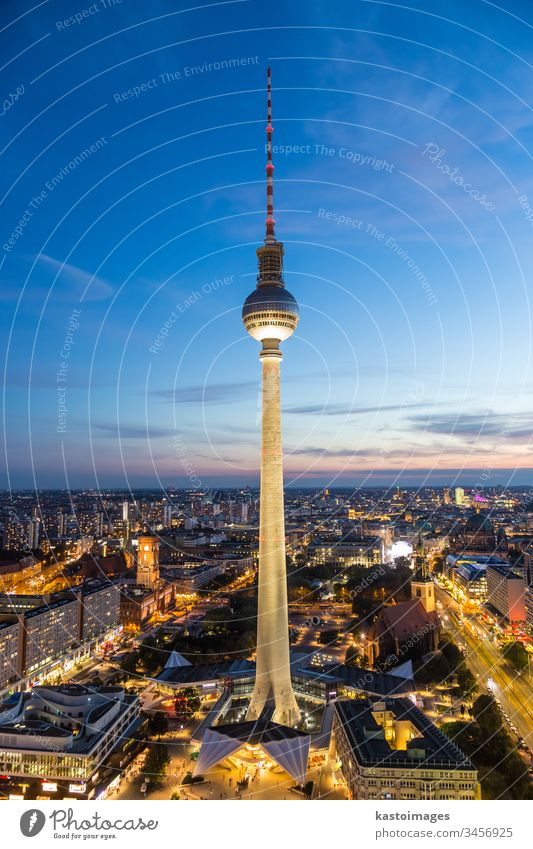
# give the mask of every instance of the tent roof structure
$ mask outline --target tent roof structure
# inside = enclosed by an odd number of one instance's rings
[[[172,651],[165,665],[165,669],[169,669],[188,666],[191,666],[191,663],[184,657],[176,651]]]
[[[311,737],[304,732],[260,718],[259,720],[210,727],[205,733],[194,774],[203,774],[213,766],[236,752],[245,744],[258,745],[283,769],[298,783],[304,784]]]

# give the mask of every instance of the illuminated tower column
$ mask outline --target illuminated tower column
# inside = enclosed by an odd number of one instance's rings
[[[286,725],[296,724],[301,717],[292,688],[290,669],[284,510],[283,471],[280,395],[280,364],[282,357],[279,344],[294,332],[300,317],[295,298],[285,289],[282,270],[284,245],[276,240],[274,232],[271,104],[270,69],[268,73],[267,174],[267,211],[265,245],[257,250],[259,269],[256,289],[246,299],[243,309],[243,321],[249,334],[263,345],[260,355],[262,366],[262,432],[261,455],[259,554],[257,649],[256,656],[256,680],[247,718],[257,720],[270,696],[274,699],[274,721]]]
[[[137,555],[137,584],[144,586],[152,590],[158,586],[159,582],[159,538],[149,535],[143,535],[138,538]]]

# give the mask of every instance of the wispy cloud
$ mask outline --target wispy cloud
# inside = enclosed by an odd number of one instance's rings
[[[315,415],[320,414],[328,416],[347,415],[360,415],[378,412],[384,412],[408,410],[432,407],[437,406],[430,402],[411,404],[389,404],[358,407],[356,403],[335,403],[327,405],[313,404],[285,408],[284,412],[290,414],[308,414]]]
[[[205,384],[193,385],[188,387],[152,390],[149,395],[170,403],[193,404],[218,404],[227,402],[250,394],[250,389],[257,389],[259,384],[256,380],[246,382],[238,382],[214,384]]]
[[[38,264],[52,271],[58,276],[56,284],[59,288],[72,290],[72,294],[83,301],[89,301],[104,300],[111,297],[115,291],[111,283],[100,277],[73,265],[61,261],[43,253],[38,256]]]
[[[500,435],[506,438],[514,439],[529,438],[533,435],[533,415],[528,413],[513,414],[496,413],[490,410],[485,412],[467,413],[448,413],[435,416],[418,415],[410,416],[408,420],[414,425],[417,430],[432,433],[471,437]]]
[[[157,427],[146,425],[106,423],[98,423],[91,426],[92,432],[97,431],[103,436],[107,436],[112,435],[120,439],[131,439],[148,440],[174,436],[177,434],[173,428]]]
[[[378,453],[377,449],[370,450],[366,449],[362,450],[346,448],[342,449],[332,449],[317,447],[301,447],[288,452],[291,456],[299,455],[313,457],[324,457],[329,459],[333,458],[370,457],[375,457]]]

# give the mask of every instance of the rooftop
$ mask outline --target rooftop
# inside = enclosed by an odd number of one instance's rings
[[[385,768],[426,767],[442,767],[448,769],[474,770],[473,765],[460,749],[441,732],[409,699],[399,698],[379,702],[362,699],[336,701],[335,710],[345,732],[359,764],[363,766],[380,766]],[[383,710],[391,713],[394,721],[409,721],[417,733],[409,742],[405,749],[393,749],[386,739],[381,726],[374,714]]]
[[[361,692],[390,697],[411,692],[413,684],[408,680],[389,674],[384,674],[336,663],[328,664],[320,668],[307,665],[308,655],[303,655],[303,663],[297,658],[291,657],[292,675],[324,683],[332,689],[342,685]],[[162,670],[157,677],[158,681],[179,686],[185,686],[210,682],[218,682],[229,678],[234,679],[255,677],[255,663],[244,659],[217,663],[182,666],[171,666]]]

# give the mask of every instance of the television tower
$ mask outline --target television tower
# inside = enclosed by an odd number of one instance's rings
[[[299,312],[296,300],[286,289],[283,279],[283,243],[276,241],[273,199],[272,127],[271,118],[271,76],[269,67],[267,79],[267,212],[264,245],[257,249],[258,265],[257,286],[244,303],[242,317],[247,332],[263,345],[259,355],[262,365],[262,413],[258,601],[256,668],[255,686],[247,714],[249,720],[258,719],[268,699],[274,697],[273,721],[283,725],[293,725],[300,721],[300,713],[292,687],[290,668],[284,510],[283,467],[280,396],[280,343],[292,335],[299,321]]]

